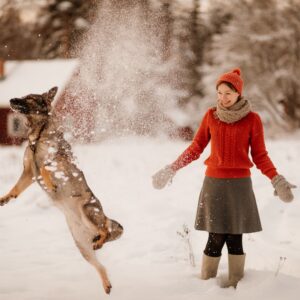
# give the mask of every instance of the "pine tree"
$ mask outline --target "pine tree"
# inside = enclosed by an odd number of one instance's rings
[[[7,58],[14,59],[31,59],[44,58],[67,57],[75,54],[78,43],[87,31],[94,20],[99,1],[95,0],[71,0],[67,1],[55,0],[40,1],[28,0],[24,1],[8,0],[1,5],[0,24],[0,40],[1,44],[0,55]],[[22,16],[27,14],[24,11],[28,13],[30,7],[31,12],[37,14],[30,20],[23,21]],[[21,43],[22,47],[18,47]]]
[[[31,58],[32,54],[31,52],[33,41],[32,37],[30,33],[31,29],[30,25],[22,22],[20,15],[20,10],[16,7],[16,3],[13,1],[5,1],[0,7],[1,8],[0,13],[0,57],[5,60],[14,59],[18,59]],[[19,46],[22,45],[22,47]]]
[[[71,0],[67,1],[55,0],[48,0],[40,12],[40,16],[35,27],[34,33],[38,38],[37,48],[40,53],[40,56],[44,58],[65,57],[69,57],[73,54],[82,35],[86,33],[94,19],[98,1],[94,0]]]
[[[203,62],[203,56],[205,40],[205,29],[201,19],[200,4],[200,0],[193,0],[193,8],[191,12],[191,49],[194,54],[194,60],[191,64],[192,76],[192,94],[202,97],[203,93],[201,85],[201,74],[200,69]]]
[[[199,105],[203,96],[202,71],[204,49],[206,34],[205,35],[206,29],[200,7],[200,0],[193,0],[190,5],[185,5],[181,2],[172,2],[173,23],[172,46],[172,63],[174,70],[174,77],[177,79],[176,86],[180,89],[181,93],[178,103],[179,108],[186,114],[186,125],[193,127],[196,127],[200,117],[195,115],[195,111],[199,111]]]

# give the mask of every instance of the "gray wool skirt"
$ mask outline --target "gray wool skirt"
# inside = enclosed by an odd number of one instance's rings
[[[195,229],[216,233],[240,234],[245,233],[257,232],[262,230],[261,224],[254,193],[252,187],[252,182],[250,177],[244,178],[214,178],[205,176],[201,192],[199,198],[195,224]]]

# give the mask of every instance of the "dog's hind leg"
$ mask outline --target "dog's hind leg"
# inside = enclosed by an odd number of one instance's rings
[[[76,241],[77,246],[79,249],[82,255],[89,263],[95,267],[97,271],[101,278],[103,287],[106,293],[109,294],[111,290],[112,286],[108,278],[108,276],[105,268],[98,260],[96,256],[96,253],[91,248],[81,247],[81,245],[77,242]]]
[[[105,267],[98,261],[95,251],[92,248],[91,242],[92,237],[86,227],[78,221],[71,218],[67,218],[67,223],[68,225],[76,245],[80,251],[82,255],[86,260],[88,262],[95,267],[101,278],[104,289],[107,294],[109,294],[112,287],[107,275]]]
[[[111,290],[112,286],[108,278],[106,270],[104,266],[96,259],[96,261],[90,263],[96,268],[96,269],[100,276],[102,280],[103,287],[106,293],[109,294]]]
[[[82,221],[91,229],[97,233],[92,240],[93,245],[93,249],[96,250],[101,248],[105,242],[112,241],[118,238],[122,235],[123,231],[123,227],[117,222],[106,217],[103,212],[100,202],[95,198],[91,198],[91,200],[87,203],[81,207],[80,207],[82,215]]]

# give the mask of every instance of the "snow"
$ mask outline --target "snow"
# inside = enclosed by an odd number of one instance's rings
[[[65,12],[69,10],[73,7],[73,3],[72,3],[68,1],[61,1],[63,2],[59,3],[58,8],[60,11]]]
[[[244,248],[246,255],[245,276],[236,288],[223,289],[219,287],[218,282],[227,271],[227,251],[224,247],[218,277],[204,282],[198,278],[202,254],[207,238],[207,233],[193,230],[198,196],[204,176],[203,160],[208,156],[208,148],[200,159],[178,172],[171,185],[162,190],[154,190],[151,184],[151,175],[178,156],[188,144],[183,142],[166,140],[162,137],[157,139],[137,138],[128,137],[97,144],[76,146],[73,150],[92,190],[100,200],[107,216],[120,222],[124,227],[124,234],[119,240],[106,244],[97,254],[101,262],[106,266],[113,288],[110,296],[106,296],[97,273],[81,256],[72,239],[61,212],[51,204],[46,195],[35,183],[17,199],[0,208],[0,300],[7,300],[63,300],[102,299],[133,300],[138,299],[151,300],[156,299],[171,300],[241,299],[245,300],[260,299],[298,299],[300,292],[300,214],[299,189],[294,190],[296,200],[287,205],[273,195],[273,189],[269,179],[265,177],[256,169],[252,169],[252,178],[263,227],[263,232],[244,235]],[[300,142],[299,138],[293,137],[275,141],[267,140],[267,146],[270,156],[280,172],[291,182],[299,186],[299,160]],[[24,147],[0,147],[2,170],[0,177],[0,189],[2,195],[12,187],[21,173]],[[190,229],[189,238],[195,258],[196,267],[192,267],[189,261],[188,245],[177,232],[182,232],[184,224]]]
[[[83,18],[79,17],[80,18],[76,18],[76,20],[74,22],[75,28],[79,30],[85,30],[89,28],[90,24],[88,21]]]
[[[78,60],[74,59],[55,59],[51,60],[25,61],[5,61],[5,80],[0,81],[0,107],[9,106],[9,100],[18,97],[22,97],[28,94],[33,94],[44,93],[54,86],[58,86],[58,93],[56,99],[58,99],[60,94],[61,93],[75,71],[78,65]]]

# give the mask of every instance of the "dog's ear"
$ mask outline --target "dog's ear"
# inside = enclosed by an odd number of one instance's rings
[[[52,102],[56,94],[58,89],[57,87],[55,87],[51,88],[48,92],[42,94],[43,97],[46,101],[48,106],[51,106],[51,102]]]
[[[59,87],[54,87],[50,89],[47,94],[48,94],[48,101],[51,101],[52,102],[57,92],[58,88]]]

